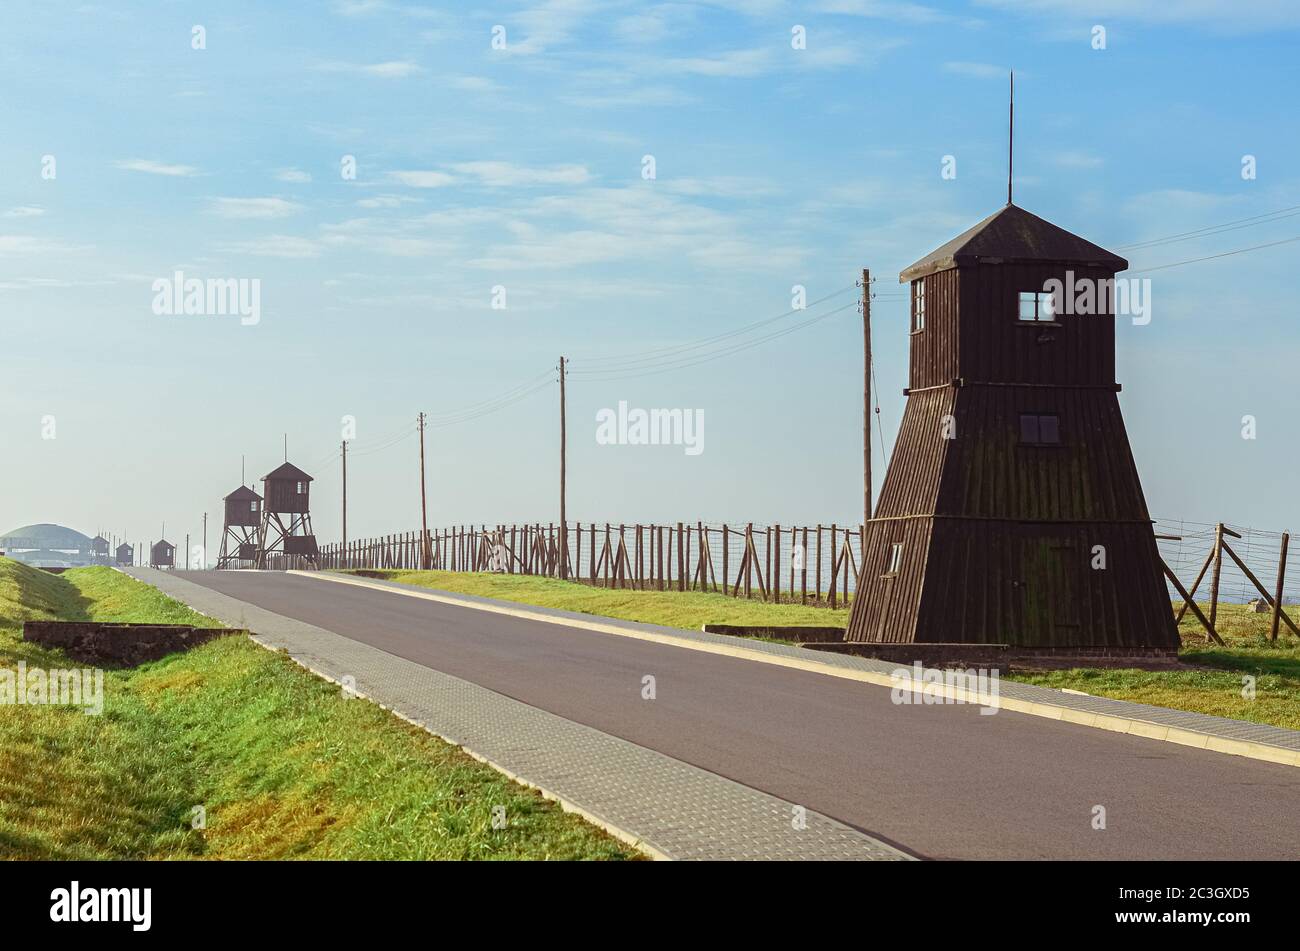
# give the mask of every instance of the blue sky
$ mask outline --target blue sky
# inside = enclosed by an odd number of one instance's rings
[[[238,485],[241,453],[252,479],[279,464],[286,431],[291,459],[317,477],[312,513],[322,542],[338,538],[340,417],[357,418],[349,465],[350,534],[395,532],[419,525],[415,413],[427,411],[431,523],[556,519],[558,394],[548,385],[496,411],[454,424],[455,413],[545,379],[562,353],[574,361],[569,390],[571,519],[850,522],[860,518],[861,326],[852,306],[766,344],[686,369],[621,379],[584,376],[600,358],[686,344],[787,312],[796,283],[827,310],[851,302],[862,266],[879,277],[872,313],[885,444],[901,418],[908,335],[897,271],[1000,206],[1005,199],[1006,68],[1017,71],[1016,202],[1149,268],[1300,235],[1300,216],[1131,252],[1124,246],[1298,206],[1300,138],[1291,119],[1300,9],[1289,3],[1003,1],[933,5],[873,2],[661,4],[559,0],[474,9],[397,2],[50,5],[8,12],[0,43],[0,311],[3,315],[0,530],[45,520],[142,539],[198,533],[206,510],[215,549],[221,496]],[[1153,322],[1118,328],[1122,405],[1153,513],[1282,529],[1298,524],[1295,277],[1298,242],[1152,273]],[[705,450],[596,444],[596,413],[625,399],[633,407],[698,408],[705,413]],[[152,282],[179,269],[188,277],[260,280],[261,321],[154,314]],[[1240,438],[1244,414],[1257,417],[1258,438]],[[1256,156],[1257,178],[1241,178],[1245,154]],[[806,28],[806,49],[791,48],[792,27]],[[940,177],[944,155],[956,157],[956,178]],[[506,288],[507,309],[490,307],[495,286]],[[1106,49],[1092,48],[1093,26],[1106,27]],[[341,176],[343,156],[356,157],[356,179]],[[656,179],[642,179],[644,155],[654,155]],[[206,49],[192,49],[193,26],[204,27]],[[57,438],[41,438],[45,416],[55,417]],[[772,322],[780,330],[817,312]]]

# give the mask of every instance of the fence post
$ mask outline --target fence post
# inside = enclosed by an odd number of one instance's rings
[[[833,523],[830,530],[830,574],[828,590],[829,601],[831,609],[837,609],[837,580],[838,558],[836,542],[837,538],[837,525]]]
[[[807,577],[808,545],[808,529],[805,525],[802,529],[802,548],[803,550],[801,562],[801,603],[807,605]]]
[[[820,602],[821,598],[822,562],[822,527],[819,523],[816,529],[815,583],[815,602]]]
[[[770,575],[770,585],[773,595],[772,599],[774,603],[780,603],[780,591],[779,584],[781,573],[779,564],[780,558],[781,527],[777,523],[772,530],[771,538],[772,544],[772,569]]]
[[[1273,608],[1270,633],[1270,641],[1276,641],[1278,635],[1288,548],[1289,540],[1289,533],[1284,532],[1281,537],[1281,545]]]
[[[681,522],[677,522],[677,590],[682,591],[686,591],[686,539],[682,538],[681,529]]]
[[[1210,627],[1217,631],[1216,620],[1218,600],[1219,596],[1223,545],[1223,522],[1218,522],[1215,529],[1215,542],[1210,610],[1209,617]]]

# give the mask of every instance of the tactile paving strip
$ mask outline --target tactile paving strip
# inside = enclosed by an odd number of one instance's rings
[[[793,804],[624,740],[609,735],[335,633],[270,612],[169,574],[151,569],[127,569],[127,573],[223,623],[254,631],[260,643],[287,651],[292,658],[332,681],[352,677],[358,692],[582,812],[597,823],[647,847],[647,851],[672,859],[859,860],[906,860],[910,856],[847,825]]]

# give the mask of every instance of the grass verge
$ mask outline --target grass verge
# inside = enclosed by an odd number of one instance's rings
[[[1225,647],[1210,643],[1190,611],[1178,626],[1182,641],[1179,658],[1194,669],[1175,671],[1082,668],[1045,672],[1018,672],[1009,679],[1052,687],[1075,689],[1091,694],[1300,730],[1300,639],[1289,635],[1284,624],[1276,644],[1267,639],[1270,615],[1250,613],[1244,605],[1220,604],[1215,626],[1226,643]],[[1208,602],[1201,607],[1208,615]]]
[[[361,699],[345,699],[338,688],[243,637],[228,637],[130,670],[105,672],[103,715],[57,706],[0,706],[0,858],[55,859],[196,858],[252,859],[622,859],[636,854],[622,843],[444,742]],[[77,667],[62,654],[21,640],[23,619],[143,621],[216,625],[150,587],[108,568],[75,569],[57,577],[0,557],[0,668],[15,669],[19,661],[45,669]],[[206,810],[206,829],[192,829],[195,805]],[[492,828],[496,806],[504,807],[505,829]]]
[[[545,577],[490,573],[394,570],[366,571],[364,575],[438,590],[506,600],[531,605],[698,631],[704,623],[723,623],[739,625],[788,625],[847,626],[848,609],[835,609],[733,598],[720,593],[640,590],[597,587]]]

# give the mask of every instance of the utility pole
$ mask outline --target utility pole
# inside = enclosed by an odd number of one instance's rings
[[[565,389],[566,361],[562,355],[559,361],[560,408],[560,549],[559,555],[560,569],[560,579],[567,580],[568,575],[566,503],[566,458],[567,454],[566,413],[566,393]]]
[[[424,571],[429,569],[428,533],[427,526],[427,504],[426,493],[424,436],[425,426],[425,414],[420,411],[418,419],[418,426],[420,437],[420,482],[422,517],[421,554],[421,566]]]
[[[206,560],[208,533],[207,532],[207,513],[205,512],[203,516],[203,537],[204,539],[202,551],[202,560],[200,566],[200,570],[206,570]]]
[[[343,440],[341,445],[342,451],[342,548],[345,553],[347,549],[347,465],[346,461],[347,445],[347,441]]]
[[[871,344],[870,321],[870,272],[865,267],[862,272],[862,301],[864,360],[864,422],[863,445],[864,453],[863,464],[864,492],[864,527],[872,518],[871,423]]]
[[[188,532],[186,536],[185,553],[185,559],[184,563],[187,571],[190,566],[190,536]]]

